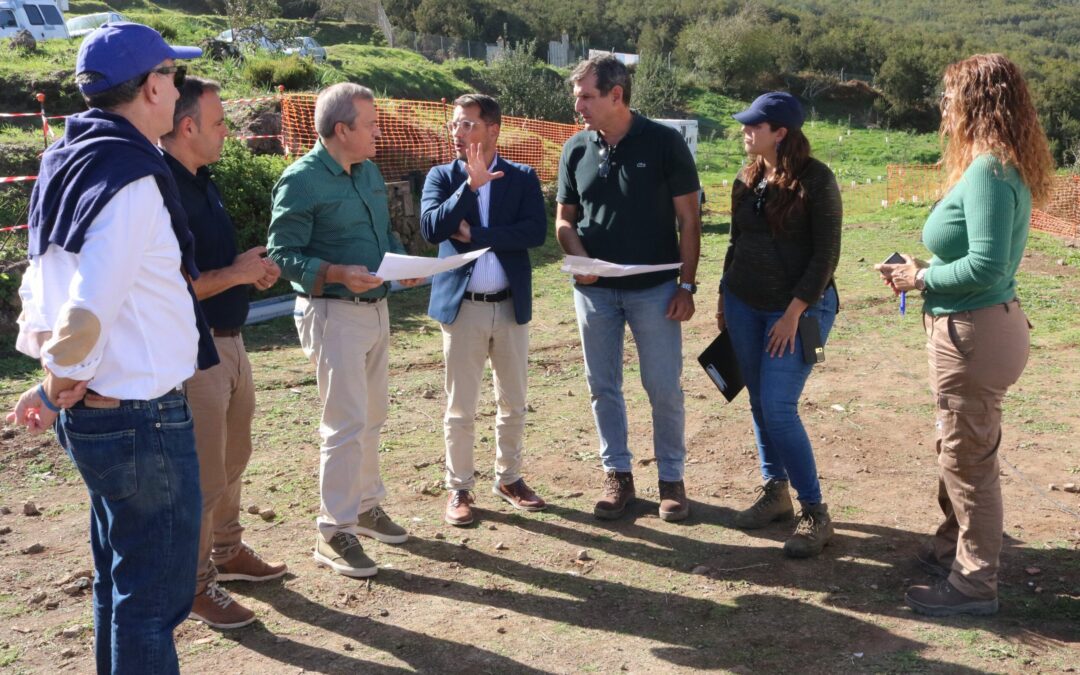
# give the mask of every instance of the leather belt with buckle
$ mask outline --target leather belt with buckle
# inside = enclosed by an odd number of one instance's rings
[[[297,293],[298,296],[309,299],[324,299],[337,300],[346,302],[350,302],[354,304],[374,304],[386,298],[372,298],[350,297],[343,297],[323,295],[319,296],[315,296],[304,293]]]
[[[212,328],[211,331],[214,337],[228,338],[239,337],[241,334],[241,328],[227,329]]]
[[[467,291],[464,292],[464,299],[472,301],[483,302],[489,302],[493,303],[503,301],[511,297],[511,290],[508,288],[498,292],[485,294],[481,293],[474,293]]]

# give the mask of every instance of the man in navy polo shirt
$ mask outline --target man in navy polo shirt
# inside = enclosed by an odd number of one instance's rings
[[[565,143],[560,162],[556,220],[556,235],[565,253],[623,264],[650,264],[683,263],[680,270],[615,278],[575,275],[574,297],[605,476],[602,495],[593,509],[596,518],[618,519],[635,495],[624,398],[622,392],[622,351],[626,324],[631,328],[638,354],[642,382],[652,407],[653,447],[659,474],[660,517],[667,521],[682,521],[690,513],[683,480],[685,454],[683,393],[681,387],[681,324],[693,315],[700,241],[697,173],[691,153],[678,132],[650,120],[630,108],[630,76],[624,64],[607,54],[582,61],[571,74],[576,109],[586,127]]]
[[[195,243],[195,258],[202,275],[192,284],[213,334],[221,364],[197,373],[185,383],[185,392],[194,417],[203,506],[195,597],[190,617],[216,628],[227,629],[247,625],[255,620],[255,613],[234,600],[217,582],[233,580],[260,581],[278,578],[287,572],[286,564],[265,562],[243,541],[240,520],[241,479],[252,452],[251,425],[255,407],[254,381],[240,330],[247,318],[250,286],[264,291],[276,282],[281,270],[264,256],[266,248],[258,245],[237,256],[236,232],[206,165],[218,161],[228,132],[218,83],[190,76],[181,87],[173,118],[173,130],[161,138],[166,160],[176,180]]]

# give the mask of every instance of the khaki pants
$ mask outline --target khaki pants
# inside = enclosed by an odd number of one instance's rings
[[[997,596],[997,577],[1003,532],[1003,509],[999,478],[998,450],[1001,439],[1001,403],[1008,387],[1019,379],[1029,355],[1029,323],[1017,300],[1008,303],[936,317],[924,315],[930,375],[929,382],[937,403],[936,446],[939,468],[938,502],[946,518],[935,534],[933,546],[937,559],[952,569],[949,580],[962,594],[979,599],[991,599]]]
[[[526,409],[528,336],[528,326],[516,323],[512,300],[497,303],[463,300],[454,324],[442,324],[444,356],[446,367],[445,385],[448,403],[444,423],[446,450],[446,484],[448,488],[470,490],[474,488],[474,426],[485,362],[490,359],[497,403],[495,477],[499,485],[511,484],[521,478],[522,456]]]
[[[192,412],[203,504],[199,545],[199,553],[195,594],[199,596],[216,576],[216,564],[224,564],[235,556],[241,543],[243,528],[239,522],[241,478],[252,453],[251,428],[255,405],[255,393],[251,368],[241,337],[214,337],[220,360],[219,364],[207,370],[197,371],[183,386]]]
[[[389,322],[387,302],[354,304],[343,300],[297,297],[294,314],[302,349],[316,367],[318,389],[323,408],[319,431],[321,439],[320,484],[321,509],[317,522],[320,533],[328,541],[338,531],[354,532],[358,514],[377,506],[386,495],[379,473],[378,453],[381,428],[386,420],[388,401]]]

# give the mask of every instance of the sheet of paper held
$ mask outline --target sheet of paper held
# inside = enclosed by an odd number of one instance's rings
[[[584,275],[591,275],[603,277],[620,277],[681,268],[682,262],[678,263],[654,265],[634,264],[629,265],[617,264],[598,259],[570,255],[566,255],[561,271],[573,274]]]
[[[437,258],[421,256],[412,256],[389,253],[385,254],[379,268],[374,274],[386,281],[421,278],[429,277],[437,273],[446,271],[460,267],[478,258],[491,248],[484,248],[478,250],[443,258]]]

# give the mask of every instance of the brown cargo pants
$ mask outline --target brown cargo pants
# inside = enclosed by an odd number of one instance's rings
[[[1018,380],[1028,360],[1030,325],[1017,300],[983,308],[940,316],[923,315],[929,361],[929,383],[937,404],[936,447],[939,469],[938,501],[945,518],[933,538],[933,550],[940,563],[951,567],[950,583],[964,595],[982,600],[997,597],[997,577],[1003,532],[1003,508],[999,477],[998,449],[1001,441],[1001,404],[1007,389]]]

